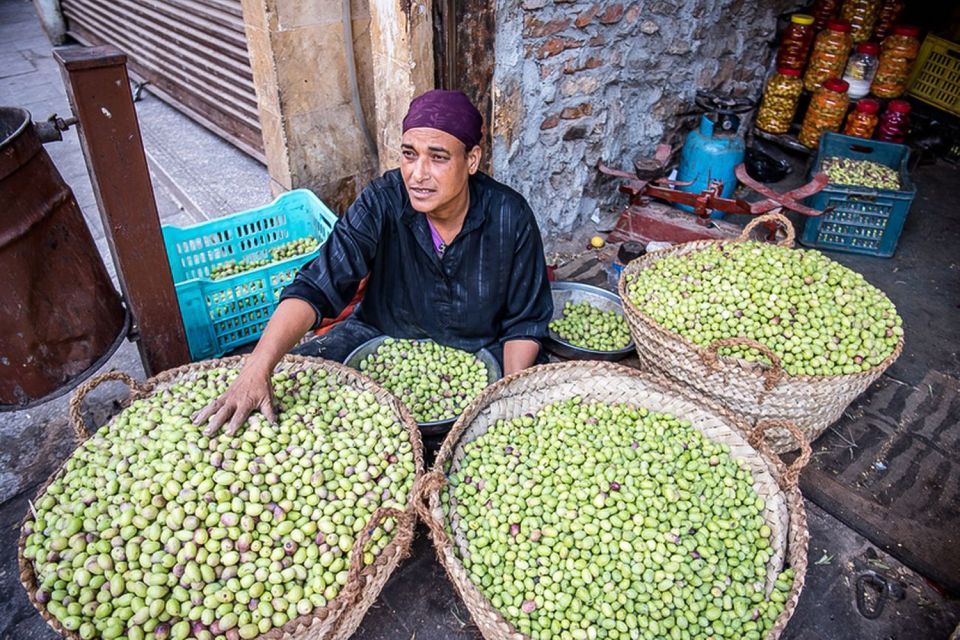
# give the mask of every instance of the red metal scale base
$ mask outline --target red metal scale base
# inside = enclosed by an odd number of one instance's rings
[[[822,173],[816,175],[809,183],[785,193],[778,193],[750,178],[743,163],[736,168],[736,176],[741,183],[764,196],[763,200],[751,203],[738,198],[721,198],[723,183],[715,180],[706,191],[698,194],[681,191],[675,188],[689,184],[665,179],[666,166],[672,152],[669,146],[659,145],[653,160],[638,161],[636,174],[607,167],[601,163],[598,168],[604,174],[627,179],[618,190],[631,196],[629,203],[621,214],[614,229],[607,238],[611,242],[634,241],[644,243],[655,241],[678,243],[708,239],[720,239],[737,237],[743,229],[738,225],[708,217],[712,211],[736,214],[759,215],[775,210],[787,209],[814,218],[825,213],[805,206],[800,201],[822,190],[828,182],[827,176]],[[691,206],[694,210],[693,215],[654,200]],[[770,227],[770,234],[775,233],[775,227]]]

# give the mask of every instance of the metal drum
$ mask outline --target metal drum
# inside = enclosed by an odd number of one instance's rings
[[[0,282],[4,282],[0,296],[0,410],[23,409],[71,388],[113,353],[126,334],[126,314],[119,295],[115,290],[76,200],[42,146],[41,140],[27,110],[0,106]]]

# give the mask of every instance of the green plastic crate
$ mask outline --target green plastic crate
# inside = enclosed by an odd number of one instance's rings
[[[282,194],[272,204],[188,227],[164,225],[162,231],[191,355],[194,360],[218,357],[235,348],[258,339],[277,304],[281,290],[291,282],[299,269],[318,255],[319,249],[214,281],[208,276],[215,266],[228,262],[270,259],[270,250],[291,241],[307,237],[314,237],[322,244],[329,236],[337,219],[336,215],[309,190],[299,189]]]

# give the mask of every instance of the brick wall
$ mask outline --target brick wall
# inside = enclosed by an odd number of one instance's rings
[[[777,15],[796,4],[782,0],[655,0],[651,2],[602,2],[583,0],[499,0],[497,5],[496,66],[494,77],[494,164],[496,177],[520,190],[532,204],[547,240],[596,221],[599,209],[621,201],[610,181],[599,185],[596,164],[601,160],[626,169],[636,158],[651,155],[657,142],[678,142],[684,126],[691,127],[695,121],[676,117],[691,106],[697,88],[758,96],[770,58]]]

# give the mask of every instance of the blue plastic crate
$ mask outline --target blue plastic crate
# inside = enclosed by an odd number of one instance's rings
[[[271,249],[297,239],[312,237],[323,243],[328,237],[337,219],[336,215],[310,191],[301,189],[285,193],[268,205],[188,227],[163,226],[162,231],[191,355],[194,360],[218,357],[239,346],[255,340],[259,337],[277,304],[280,292],[294,277],[300,267],[317,256],[319,249],[241,273],[216,280],[209,277],[212,268],[222,263],[269,259]]]
[[[810,207],[821,210],[833,207],[832,211],[819,217],[807,219],[800,243],[811,247],[890,258],[894,253],[916,190],[908,175],[909,147],[902,145],[868,140],[827,132],[821,138],[818,155],[811,171],[811,176],[818,172],[825,159],[835,157],[869,160],[898,170],[901,186],[899,191],[864,188],[856,186],[829,184],[825,189],[805,200]]]

